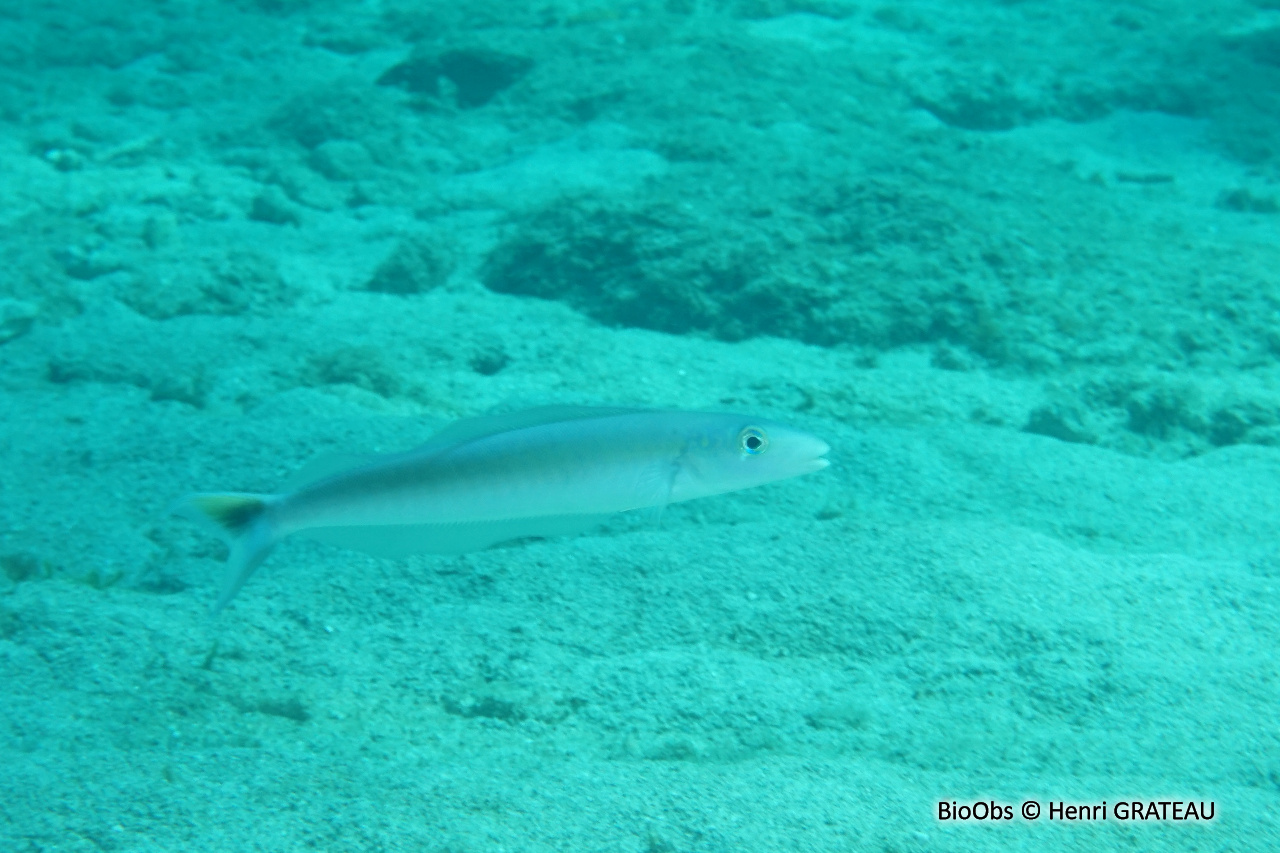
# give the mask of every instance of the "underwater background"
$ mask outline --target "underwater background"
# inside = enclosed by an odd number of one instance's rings
[[[0,851],[685,851],[1277,850],[1280,837],[1280,3],[1275,0],[710,0],[59,2],[4,0],[0,23]],[[624,515],[593,533],[453,556],[384,560],[305,542],[286,542],[225,612],[211,616],[226,547],[168,510],[191,490],[271,491],[317,453],[408,449],[451,420],[521,403],[607,403],[757,413],[822,435],[833,466],[798,480],[670,507],[659,525]],[[1214,820],[1119,820],[1116,801],[1214,803]],[[1011,805],[1009,820],[939,821],[939,802]],[[1050,804],[1107,801],[1108,820],[1051,818]],[[1038,821],[1017,813],[1028,799],[1045,807]]]

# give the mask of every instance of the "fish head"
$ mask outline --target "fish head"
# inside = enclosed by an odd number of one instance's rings
[[[672,500],[677,501],[735,491],[790,478],[823,469],[830,463],[824,456],[831,449],[827,443],[813,434],[771,421],[733,415],[710,415],[703,420],[686,444],[677,464],[677,469],[672,486]]]

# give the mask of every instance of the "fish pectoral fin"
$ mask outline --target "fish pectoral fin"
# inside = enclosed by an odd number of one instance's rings
[[[638,472],[635,487],[636,510],[650,525],[659,526],[665,509],[670,502],[677,466],[669,461],[663,460],[645,466]]]
[[[298,532],[297,536],[382,557],[397,558],[417,553],[456,554],[479,550],[504,542],[522,538],[562,536],[578,534],[602,523],[609,518],[608,514],[549,516],[454,524],[391,525],[313,528]]]

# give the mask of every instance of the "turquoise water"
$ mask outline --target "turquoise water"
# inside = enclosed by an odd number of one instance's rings
[[[1280,5],[1273,0],[863,2],[859,0],[550,0],[546,3],[268,0],[8,3],[0,11],[0,851],[685,851],[1266,850],[1280,849],[1280,551]],[[519,542],[461,556],[386,560],[303,541],[285,541],[225,612],[212,616],[226,547],[168,508],[191,490],[272,491],[315,455],[404,450],[456,418],[547,402],[750,412],[818,433],[831,444],[832,467],[803,478],[669,507],[660,521],[626,515],[580,537]],[[1213,820],[1156,818],[1150,802],[1212,804]],[[972,818],[974,803],[996,804],[1001,820]]]

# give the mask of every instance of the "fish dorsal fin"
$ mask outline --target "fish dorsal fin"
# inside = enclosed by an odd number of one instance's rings
[[[383,458],[380,454],[369,454],[333,453],[320,455],[311,460],[287,479],[282,488],[286,492],[296,491],[338,473],[366,466]]]
[[[642,412],[646,410],[636,408],[554,405],[534,408],[511,413],[493,414],[460,420],[448,425],[412,452],[416,455],[438,451],[481,438],[509,431],[565,421],[579,420]]]
[[[422,457],[480,438],[509,431],[552,423],[641,412],[647,410],[637,408],[554,405],[507,413],[485,415],[456,421],[446,426],[421,445],[405,454],[355,454],[345,453],[323,454],[311,460],[286,480],[281,489],[286,492],[295,491],[336,474],[370,465],[400,455]]]

